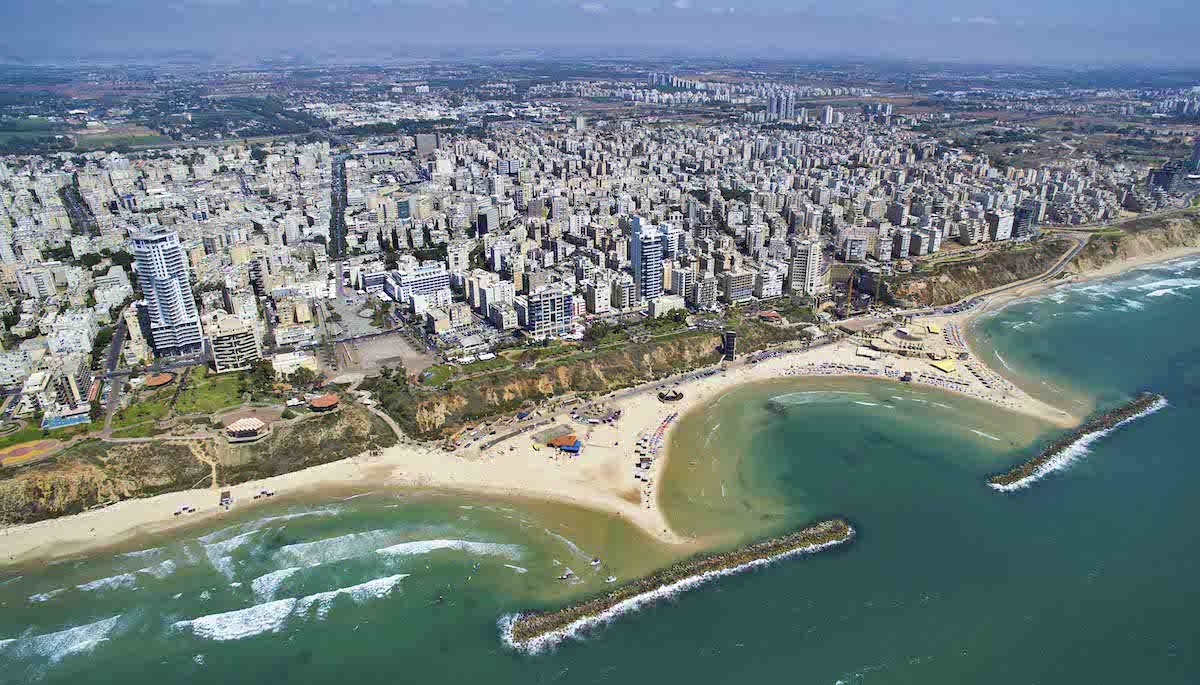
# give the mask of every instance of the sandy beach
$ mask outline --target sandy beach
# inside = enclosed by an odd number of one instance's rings
[[[364,455],[264,480],[227,487],[234,499],[231,511],[236,512],[270,500],[252,498],[263,489],[289,494],[333,485],[366,488],[382,486],[423,488],[501,496],[521,496],[573,504],[622,516],[665,544],[686,544],[690,542],[671,530],[657,504],[657,486],[666,462],[670,434],[679,416],[742,384],[794,376],[853,375],[895,379],[904,373],[912,373],[914,382],[934,385],[1012,410],[1055,421],[1064,427],[1074,425],[1078,419],[1028,396],[1010,384],[988,387],[962,365],[954,375],[936,371],[925,358],[885,355],[876,361],[855,355],[862,341],[850,339],[795,352],[779,352],[754,364],[749,356],[707,371],[615,393],[589,405],[622,412],[619,421],[594,425],[571,418],[582,406],[569,407],[525,420],[536,427],[504,439],[492,438],[452,452],[407,440],[376,455]],[[133,536],[160,532],[213,519],[230,513],[217,505],[217,493],[210,488],[129,500],[83,514],[0,530],[1,562],[19,563],[36,559],[59,558],[118,543]],[[535,435],[555,426],[569,427],[583,443],[582,453],[573,457],[534,440]],[[676,402],[663,402],[656,397],[659,386],[679,389],[684,397]],[[507,418],[493,426],[500,438],[526,425]],[[954,316],[927,319],[953,331]],[[648,468],[639,470],[634,467],[643,458],[650,459]],[[184,507],[195,507],[195,513],[173,514]]]
[[[587,406],[622,413],[617,422],[593,424],[571,417],[582,405],[545,410],[522,423],[508,417],[490,426],[498,436],[481,436],[475,444],[449,453],[435,446],[406,441],[386,450],[259,481],[221,488],[232,492],[234,513],[270,500],[252,498],[264,489],[288,495],[333,486],[367,489],[384,485],[502,496],[519,496],[568,503],[622,516],[663,543],[676,545],[691,542],[671,530],[657,504],[658,483],[664,470],[671,433],[679,417],[742,384],[796,376],[858,376],[897,380],[907,373],[913,383],[938,387],[1069,428],[1082,419],[1032,397],[980,361],[970,350],[964,332],[971,319],[1013,300],[1072,283],[1109,276],[1126,270],[1196,254],[1200,249],[1185,248],[1150,257],[1115,263],[1103,269],[988,297],[986,302],[966,313],[922,317],[908,327],[909,336],[893,331],[875,341],[941,350],[957,367],[951,372],[935,369],[928,355],[881,354],[876,360],[859,356],[859,348],[871,341],[861,335],[809,349],[748,357],[710,369],[611,394]],[[58,558],[117,544],[130,538],[202,523],[231,513],[217,505],[217,493],[210,488],[123,501],[102,509],[33,524],[0,529],[0,564]],[[569,428],[582,442],[582,453],[573,457],[537,442],[533,437],[555,426]],[[656,393],[662,387],[681,390],[683,398],[675,402],[660,402]],[[195,513],[173,515],[183,507],[195,507]],[[504,437],[536,423],[537,427]]]

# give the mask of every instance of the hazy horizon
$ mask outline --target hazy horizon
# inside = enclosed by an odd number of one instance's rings
[[[177,0],[163,4],[141,0],[11,0],[0,11],[3,60],[39,63],[89,59],[108,60],[182,56],[201,61],[244,62],[259,59],[333,60],[470,57],[500,53],[579,55],[598,57],[686,55],[754,59],[867,59],[1029,65],[1200,65],[1193,38],[1200,34],[1200,2],[1182,8],[1161,0],[1132,3],[1104,0],[1086,5],[1058,0],[1039,3],[986,0],[896,2],[888,0],[849,0],[835,5],[756,0],[742,6],[698,0],[545,0],[492,3],[454,0]]]

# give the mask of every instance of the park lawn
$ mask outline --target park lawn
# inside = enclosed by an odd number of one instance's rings
[[[439,386],[445,383],[454,373],[454,367],[446,364],[439,364],[434,366],[429,367],[419,374],[420,382],[425,385],[434,386]]]
[[[187,377],[186,384],[176,401],[175,410],[177,414],[205,413],[210,414],[224,408],[242,404],[244,388],[242,381],[238,373],[215,374],[206,367],[194,367]]]
[[[468,375],[497,369],[506,368],[512,365],[510,361],[503,357],[498,356],[488,360],[482,360],[459,366],[461,375]]]
[[[153,421],[148,421],[143,423],[128,427],[121,430],[113,431],[112,438],[139,438],[152,437],[156,436],[158,432]]]
[[[44,439],[43,433],[41,428],[35,425],[27,425],[27,426],[7,435],[0,436],[0,449],[26,442]]]
[[[123,409],[117,411],[113,418],[112,425],[113,429],[128,427],[142,422],[161,419],[168,414],[175,389],[174,385],[170,385],[155,392],[143,399],[138,399]]]

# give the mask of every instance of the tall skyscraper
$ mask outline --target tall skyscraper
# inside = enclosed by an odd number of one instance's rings
[[[1200,172],[1200,133],[1195,137],[1194,146],[1194,150],[1190,160],[1192,168],[1195,171]]]
[[[800,241],[793,244],[789,273],[789,287],[792,294],[812,295],[816,294],[822,290],[821,277],[821,265],[822,255],[821,246],[818,241]]]
[[[831,125],[834,120],[834,112],[832,107],[828,105],[821,107],[820,114],[820,123],[824,125]]]
[[[200,318],[190,283],[187,259],[176,233],[158,226],[144,231],[137,231],[131,234],[131,241],[138,272],[139,286],[144,296],[150,331],[151,344],[156,355],[172,355],[200,351],[203,347],[203,333]]]
[[[632,220],[633,230],[631,242],[631,263],[635,282],[639,296],[644,300],[660,296],[663,292],[662,255],[662,236],[659,229],[645,221],[639,216],[634,216]]]

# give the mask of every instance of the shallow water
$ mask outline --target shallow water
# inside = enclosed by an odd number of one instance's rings
[[[672,557],[617,519],[553,505],[383,491],[343,502],[349,492],[281,502],[211,527],[144,541],[144,545],[57,564],[0,571],[0,682],[240,682],[323,682],[350,676],[361,682],[743,682],[757,678],[815,683],[1015,683],[1200,682],[1194,617],[1200,614],[1197,486],[1200,476],[1190,431],[1200,418],[1200,288],[1200,262],[1180,262],[1014,304],[978,322],[970,335],[978,352],[1000,354],[1016,380],[1053,403],[1062,394],[1089,407],[1114,404],[1145,388],[1166,394],[1171,406],[1103,437],[1081,460],[1018,493],[998,493],[985,486],[985,477],[1027,457],[1052,435],[1047,424],[927,388],[863,379],[789,379],[735,390],[715,405],[681,419],[662,501],[674,526],[719,546],[838,512],[852,518],[859,535],[851,546],[729,577],[640,610],[535,657],[502,646],[496,622],[505,614],[603,588],[604,575],[633,576]],[[586,580],[576,587],[554,580],[567,565]]]

